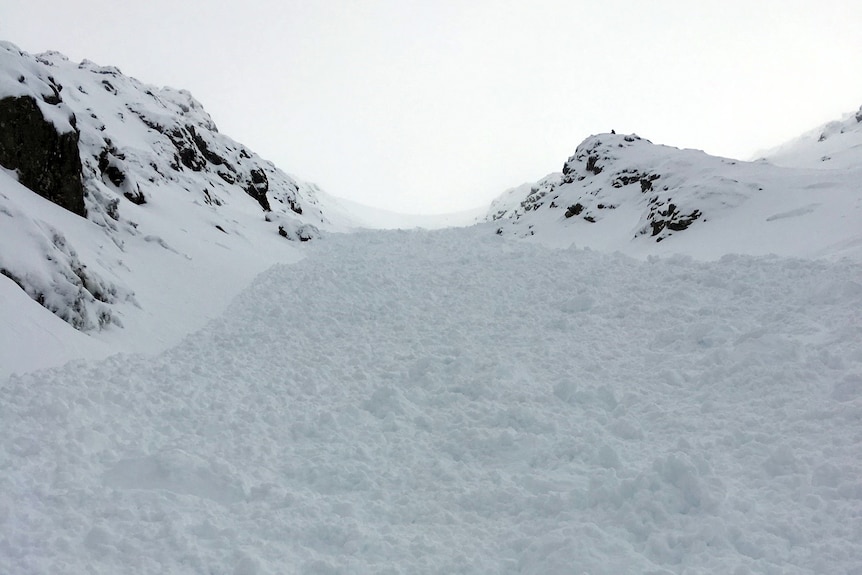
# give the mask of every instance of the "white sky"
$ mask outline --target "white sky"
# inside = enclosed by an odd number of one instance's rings
[[[745,159],[862,105],[862,3],[858,0],[569,0],[435,0],[246,0],[242,2],[73,0],[8,1],[0,10],[0,37],[31,53],[57,49],[76,61],[86,58],[103,65],[114,65],[143,82],[189,89],[224,132],[298,177],[318,183],[330,193],[367,204],[409,213],[447,212],[485,205],[507,188],[555,172],[586,136],[604,131],[634,132],[655,142]]]

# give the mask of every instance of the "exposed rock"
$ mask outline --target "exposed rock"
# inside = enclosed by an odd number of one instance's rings
[[[198,172],[202,170],[206,165],[206,161],[204,157],[199,154],[199,150],[195,145],[188,132],[180,128],[175,128],[165,133],[176,148],[180,161],[185,167],[193,171]]]
[[[0,164],[9,169],[17,170],[20,183],[47,199],[80,216],[86,216],[81,162],[79,155],[77,130],[59,133],[55,125],[45,118],[37,103],[31,96],[3,98],[0,102]],[[74,127],[74,115],[69,120]]]
[[[269,188],[268,178],[263,170],[259,168],[255,168],[249,171],[250,177],[244,189],[248,194],[258,202],[265,211],[271,211],[269,202],[266,195]],[[301,209],[298,213],[301,213]]]
[[[193,142],[204,158],[213,165],[221,166],[222,165],[226,166],[229,170],[234,171],[233,167],[227,163],[225,159],[210,149],[203,137],[197,131],[194,126],[189,125],[185,128],[191,136]]]
[[[570,206],[564,214],[566,218],[570,218],[574,216],[580,215],[584,210],[584,206],[580,203],[575,204]]]
[[[600,174],[604,169],[598,165],[599,157],[595,155],[592,155],[588,158],[586,166],[586,170],[596,175]]]
[[[646,193],[648,191],[652,190],[652,179],[641,179],[640,182],[641,187],[641,191],[642,193]],[[655,178],[659,177],[656,174]]]
[[[116,157],[117,151],[112,147],[104,149],[99,156],[98,163],[99,170],[102,175],[107,177],[110,182],[115,186],[120,187],[124,182],[126,177],[123,171],[112,161],[112,157]]]
[[[135,191],[126,191],[123,193],[124,197],[133,203],[137,205],[142,205],[146,203],[146,197],[139,188]]]
[[[687,229],[691,224],[702,216],[702,212],[696,208],[687,214],[682,214],[677,205],[669,201],[666,203],[654,199],[650,204],[650,209],[647,217],[651,232],[651,236],[656,237],[656,241],[661,241],[664,237],[657,237],[666,229],[673,231],[681,231]]]

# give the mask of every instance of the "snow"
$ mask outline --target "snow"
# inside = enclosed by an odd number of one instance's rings
[[[19,185],[15,173],[0,167],[0,246],[0,268],[4,271],[3,283],[13,280],[62,319],[91,334],[96,343],[84,347],[101,350],[101,357],[120,351],[158,354],[217,315],[258,274],[273,264],[296,261],[302,257],[302,248],[278,235],[295,240],[319,237],[319,230],[342,230],[364,227],[438,227],[475,222],[478,212],[439,216],[404,216],[364,208],[325,194],[316,186],[291,177],[240,144],[219,133],[211,117],[187,91],[152,86],[123,75],[118,69],[85,61],[75,65],[56,51],[32,56],[7,43],[0,43],[0,96],[29,96],[61,130],[71,130],[67,120],[74,113],[78,130],[88,219],[75,217]],[[41,367],[58,366],[70,358],[57,346],[48,353],[32,351],[42,342],[3,333],[9,343],[0,350],[0,377]],[[21,325],[35,321],[6,290],[0,303],[4,316]],[[245,188],[263,178],[272,210],[266,213]],[[43,318],[41,326],[60,339],[68,330]],[[133,196],[145,199],[143,206],[129,200]],[[192,158],[187,162],[178,158],[186,153]]]
[[[352,201],[334,196],[318,190],[317,195],[323,213],[325,213],[328,220],[343,230],[354,229],[438,229],[450,227],[462,227],[474,224],[481,220],[487,210],[485,206],[471,210],[466,210],[461,212],[438,214],[406,214],[388,211],[363,205]]]
[[[299,262],[265,271],[222,315],[157,357],[123,355],[10,378],[0,385],[0,522],[0,571],[10,573],[74,572],[213,573],[852,573],[859,568],[862,503],[862,268],[857,262],[729,255],[711,263],[677,257],[640,259],[588,250],[557,250],[495,236],[492,225],[452,230],[368,232],[326,236]]]
[[[0,378],[42,367],[58,366],[76,355],[63,352],[67,342],[84,357],[103,357],[121,351],[158,354],[217,315],[259,273],[276,263],[293,262],[303,257],[300,247],[278,235],[280,226],[290,238],[316,234],[316,228],[339,229],[323,218],[315,196],[316,186],[292,178],[241,145],[218,133],[211,118],[187,91],[148,86],[113,69],[85,61],[77,65],[55,52],[32,56],[7,43],[0,43],[0,96],[32,96],[49,121],[76,116],[88,219],[77,217],[22,187],[15,172],[0,168],[0,265],[4,287],[0,299],[6,345],[0,347]],[[16,283],[58,316],[57,322],[24,306],[8,285]],[[268,182],[267,195],[273,210],[266,213],[244,188],[255,180],[253,172]],[[72,334],[59,318],[91,334],[87,340]],[[105,174],[104,161],[122,176],[120,184]],[[19,337],[23,325],[40,326],[29,332],[35,337]],[[190,155],[194,169],[177,159],[182,152]],[[42,331],[50,335],[51,346],[35,335]],[[146,200],[142,206],[128,199],[138,194]],[[181,143],[186,149],[181,151],[169,136]]]
[[[565,164],[564,173],[551,174],[539,181],[510,189],[491,204],[485,220],[497,222],[497,233],[561,247],[574,245],[638,256],[685,254],[700,259],[718,259],[727,253],[862,259],[862,197],[857,183],[862,179],[862,147],[844,137],[840,142],[849,146],[841,156],[846,163],[831,168],[776,165],[767,161],[747,162],[710,156],[701,151],[657,145],[633,135],[601,134],[587,138]],[[688,217],[692,220],[684,229],[672,229]],[[570,213],[569,206],[581,206]],[[849,128],[841,135],[850,136]]]
[[[13,371],[21,372],[62,365],[74,359],[89,358],[101,358],[110,354],[110,350],[105,348],[104,344],[76,330],[44,308],[34,304],[27,294],[8,278],[0,274],[0,315],[3,319],[3,329],[0,329],[0,378],[4,379]]]
[[[18,294],[7,286],[0,294],[0,312],[8,329],[0,330],[7,345],[0,346],[0,378],[42,367],[60,366],[73,357],[63,351],[71,337],[72,349],[87,349],[85,357],[102,357],[122,351],[153,354],[165,350],[218,315],[257,275],[275,263],[294,262],[303,257],[300,249],[259,224],[263,219],[250,198],[245,210],[235,208],[228,219],[213,209],[202,220],[190,216],[191,201],[181,196],[166,205],[124,206],[124,210],[137,224],[136,233],[123,236],[121,243],[102,227],[68,212],[19,185],[7,170],[0,171],[0,245],[13,248],[0,250],[0,269],[12,270],[30,286],[44,294],[66,294],[71,301],[84,292],[67,277],[69,252],[76,254],[72,261],[84,262],[89,277],[113,287],[118,295],[118,306],[95,302],[100,309],[109,308],[115,321],[83,337],[59,317],[45,317],[42,308],[31,300],[24,307]],[[51,338],[19,337],[19,326],[36,322]],[[64,251],[60,251],[51,240],[55,233],[62,235]],[[70,305],[58,298],[56,305],[62,315]],[[0,276],[0,282],[18,289],[8,277]],[[82,315],[97,321],[94,312]],[[214,227],[219,224],[225,232]]]
[[[45,116],[62,131],[72,129],[68,123],[73,114],[78,132],[87,222],[77,221],[58,207],[28,197],[34,195],[17,184],[16,174],[3,170],[0,174],[0,206],[9,217],[0,238],[17,249],[0,252],[0,266],[35,299],[42,299],[58,316],[86,331],[112,331],[94,337],[128,341],[117,348],[159,352],[215,315],[260,272],[276,262],[293,261],[302,255],[278,234],[281,228],[290,240],[318,236],[318,228],[338,229],[324,218],[316,198],[317,187],[291,177],[240,144],[219,133],[211,117],[187,91],[146,85],[116,69],[85,61],[75,65],[56,51],[33,56],[8,43],[0,43],[0,96],[27,96],[35,100]],[[13,371],[17,350],[1,352],[0,377]],[[212,299],[188,292],[189,287],[209,282],[214,286]],[[266,213],[254,193],[272,204]],[[132,326],[133,334],[115,334],[123,326]],[[176,318],[179,325],[164,325],[166,318]],[[231,274],[222,273],[225,262],[231,263]]]
[[[15,172],[0,170],[0,447],[0,573],[231,573],[235,575],[369,573],[695,574],[700,573],[862,573],[862,212],[859,122],[849,115],[757,162],[740,162],[615,134],[593,136],[580,145],[562,172],[508,191],[486,213],[496,221],[475,225],[481,212],[409,217],[355,205],[289,176],[217,131],[211,118],[187,91],[151,87],[88,61],[75,65],[56,52],[33,57],[0,42],[0,94],[42,97],[62,84],[63,103],[39,105],[60,128],[74,111],[80,131],[89,219],[77,217],[19,185]],[[195,134],[244,181],[256,169],[267,175],[272,213],[218,172],[225,165],[199,158],[198,170],[169,166],[179,149],[164,135],[171,127]],[[127,179],[116,185],[97,167],[103,150]],[[280,225],[290,237],[309,232],[312,242],[289,242],[277,233]],[[126,200],[125,192],[145,194],[144,206]],[[680,219],[701,212],[684,230]],[[655,221],[674,224],[651,234]],[[55,314],[34,302],[41,294]],[[582,212],[563,215],[577,201]]]
[[[72,113],[71,109],[63,103],[56,105],[48,105],[42,98],[55,96],[56,85],[50,76],[43,78],[40,69],[39,63],[21,51],[14,45],[8,42],[0,41],[0,92],[3,96],[19,97],[28,96],[33,97],[44,117],[53,124],[59,133],[66,133],[74,130],[70,120]],[[58,54],[57,58],[61,60],[66,59]]]
[[[858,111],[847,114],[840,120],[834,121],[814,129],[791,141],[759,155],[775,165],[800,168],[807,168],[823,170],[837,170],[858,168],[862,154],[862,106]]]

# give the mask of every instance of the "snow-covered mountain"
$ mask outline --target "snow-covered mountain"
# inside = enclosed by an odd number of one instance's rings
[[[842,158],[831,168],[812,169],[807,162],[796,167],[786,154],[771,161],[746,162],[711,156],[701,151],[657,145],[635,135],[601,134],[588,137],[565,163],[562,172],[551,174],[539,181],[510,189],[492,203],[485,220],[497,222],[497,234],[531,237],[554,244],[586,246],[635,254],[681,253],[710,258],[732,253],[800,255],[841,257],[858,251],[862,245],[862,205],[858,186],[862,173],[862,147],[858,146],[860,132],[855,117],[822,132],[832,134],[834,156]]]
[[[862,105],[858,111],[844,115],[842,119],[831,122],[807,132],[799,137],[762,154],[765,159],[776,165],[789,167],[821,169],[826,170],[855,168],[862,164]]]
[[[179,323],[200,325],[208,306],[235,293],[257,273],[278,261],[293,261],[299,256],[294,244],[319,236],[319,230],[337,227],[325,217],[316,186],[293,178],[239,143],[222,134],[202,107],[187,91],[152,87],[122,74],[118,69],[88,62],[74,63],[56,52],[30,56],[9,43],[0,43],[0,275],[0,282],[17,284],[28,296],[79,330],[111,332],[103,337],[123,339],[123,324],[150,332],[151,340],[171,339],[172,327],[164,325],[164,313],[174,307]],[[147,318],[161,318],[146,328]]]
[[[58,54],[30,56],[5,43],[0,54],[0,241],[0,573],[232,573],[236,574],[433,573],[570,574],[859,573],[862,506],[862,283],[862,196],[857,123],[851,116],[752,164],[654,144],[634,136],[603,134],[586,139],[560,173],[511,190],[494,203],[485,222],[459,229],[328,232],[363,226],[394,227],[466,224],[474,215],[409,219],[340,201],[282,172],[218,131],[198,103],[185,92],[151,87],[91,63],[72,64]]]

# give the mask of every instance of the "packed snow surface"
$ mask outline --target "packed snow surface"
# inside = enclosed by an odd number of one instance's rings
[[[860,573],[862,553],[862,270],[858,263],[731,255],[709,263],[679,257],[639,259],[573,248],[560,250],[498,237],[487,226],[431,232],[399,231],[331,235],[309,248],[309,258],[265,271],[218,319],[156,357],[123,355],[0,380],[0,573],[224,573],[237,574],[430,573],[636,574],[653,573]]]

